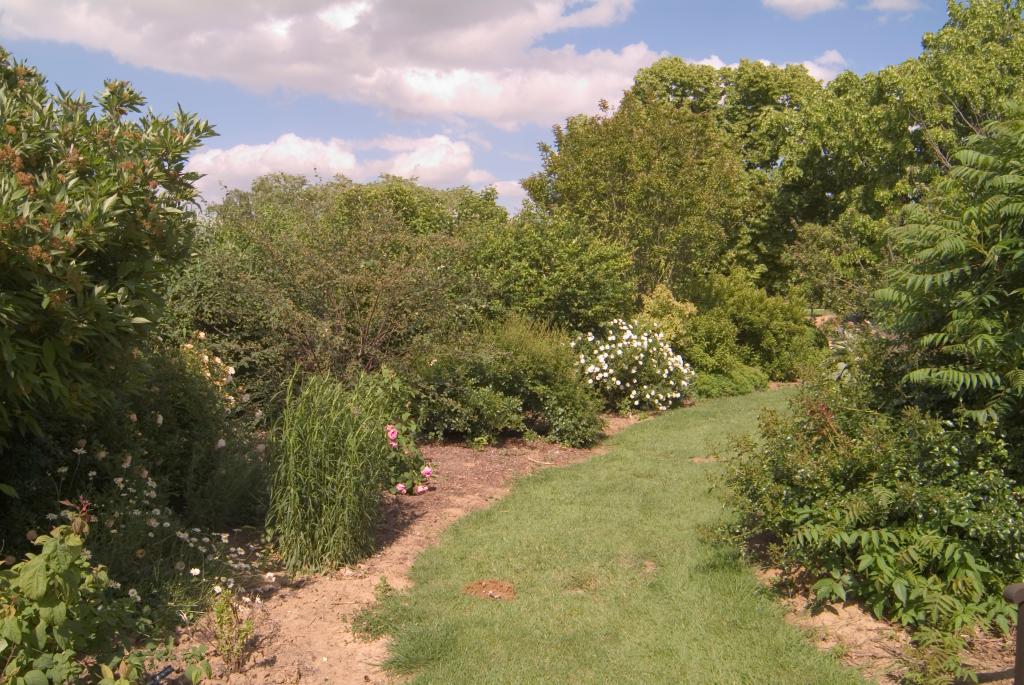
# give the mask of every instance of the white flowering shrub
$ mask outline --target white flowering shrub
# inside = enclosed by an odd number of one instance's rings
[[[604,399],[607,406],[622,411],[649,410],[666,410],[681,403],[686,396],[695,373],[682,357],[676,354],[657,327],[643,328],[637,323],[616,319],[609,323],[597,334],[592,332],[581,335],[572,342],[579,367],[588,383],[597,389]]]

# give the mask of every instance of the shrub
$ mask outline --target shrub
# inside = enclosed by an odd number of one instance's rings
[[[769,377],[760,369],[741,364],[737,364],[724,372],[697,373],[691,387],[695,395],[705,398],[712,398],[741,395],[764,389],[769,384]]]
[[[46,422],[44,435],[29,438],[8,449],[0,466],[0,482],[16,482],[21,500],[0,499],[0,516],[8,525],[0,529],[0,539],[6,549],[18,549],[24,544],[23,533],[56,509],[59,500],[84,496],[93,502],[107,502],[116,510],[165,508],[173,511],[173,525],[221,529],[260,521],[266,506],[265,464],[252,439],[235,429],[228,417],[228,395],[210,381],[223,382],[230,378],[227,365],[203,360],[202,352],[149,345],[134,363],[135,388],[124,390],[114,397],[108,414],[83,424],[70,420]],[[148,475],[133,486],[141,493],[153,489],[145,486],[147,479],[160,483],[159,501],[132,508],[115,482],[142,471]],[[120,577],[124,576],[123,562],[130,560],[139,546],[106,548],[102,531],[95,532],[93,542],[94,554]],[[151,575],[156,550],[148,547],[146,564],[137,569],[137,576]],[[138,533],[145,539],[145,526]]]
[[[802,570],[815,581],[813,588],[821,599],[860,600],[878,615],[914,628],[930,628],[946,634],[962,634],[973,625],[996,626],[1007,631],[1013,611],[1000,597],[1005,583],[1019,579],[1024,570],[1024,489],[1019,485],[1020,467],[1001,434],[931,417],[911,407],[894,417],[866,409],[846,387],[824,382],[804,389],[794,404],[792,416],[767,415],[762,422],[762,442],[745,442],[727,477],[744,534],[769,534],[776,542],[777,560],[791,570]]]
[[[738,341],[739,330],[722,308],[699,313],[696,306],[689,302],[678,302],[666,285],[658,285],[652,292],[643,297],[643,309],[637,320],[644,327],[656,328],[662,332],[670,345],[687,359],[697,372],[691,387],[693,394],[708,398],[748,393],[767,386],[768,376],[758,368],[746,365]]]
[[[483,224],[467,234],[474,266],[485,282],[490,298],[501,308],[522,314],[532,319],[573,330],[591,330],[603,322],[628,314],[633,307],[635,293],[630,256],[624,248],[573,225],[559,213],[547,214],[529,205],[511,221],[493,225]]]
[[[478,441],[494,441],[507,434],[534,433],[571,446],[586,446],[596,441],[601,432],[600,399],[582,381],[576,371],[575,358],[566,335],[557,330],[518,316],[513,316],[506,320],[488,325],[478,332],[469,332],[448,343],[429,350],[415,361],[409,372],[417,389],[416,411],[418,423],[430,438],[457,437]]]
[[[274,433],[274,469],[267,526],[288,569],[323,569],[355,561],[372,553],[383,491],[411,473],[418,474],[423,463],[413,440],[415,430],[407,412],[408,389],[388,370],[359,376],[351,388],[323,374],[306,378],[301,389],[289,385],[284,411]],[[387,435],[392,426],[397,434]]]
[[[298,363],[305,373],[327,373],[342,378],[400,360],[424,337],[442,337],[479,320],[486,310],[484,291],[472,269],[463,268],[467,248],[461,236],[467,222],[495,221],[504,216],[491,195],[464,190],[436,191],[393,179],[360,185],[343,179],[311,187],[304,179],[278,175],[257,179],[249,191],[231,191],[223,203],[211,208],[212,218],[197,243],[196,259],[175,278],[170,289],[166,330],[172,340],[186,343],[197,330],[206,334],[209,353],[232,361],[255,406],[274,417],[281,407],[281,389]]]
[[[717,331],[726,326],[726,320],[735,328],[738,360],[746,365],[762,369],[772,380],[781,381],[795,380],[803,367],[818,362],[825,340],[807,321],[807,311],[800,303],[770,294],[755,286],[742,271],[727,276],[717,275],[710,278],[706,292],[696,303],[699,312],[693,327],[697,330],[704,329],[704,340],[715,338],[707,332]],[[714,356],[720,355],[718,350],[705,347],[706,351]],[[726,340],[722,333],[716,332],[717,339]],[[700,321],[705,316],[713,319],[708,322]]]
[[[100,413],[120,387],[120,367],[131,363],[131,348],[139,343],[159,307],[161,280],[168,267],[188,256],[197,174],[185,171],[186,156],[214,132],[206,122],[180,111],[174,119],[140,112],[146,101],[125,82],[109,81],[95,103],[66,93],[50,94],[41,75],[0,49],[0,192],[0,347],[3,359],[0,377],[0,448],[11,441],[12,432],[41,431],[40,418],[66,415],[81,419]]]
[[[83,510],[70,524],[55,527],[49,535],[41,535],[33,542],[40,548],[38,552],[0,572],[0,659],[5,665],[2,675],[6,683],[30,685],[88,680],[103,685],[126,685],[137,682],[142,674],[142,658],[131,653],[132,641],[149,625],[148,608],[139,604],[139,596],[133,589],[128,596],[116,592],[117,583],[110,579],[105,568],[90,563],[88,553],[84,548],[84,538],[88,531],[88,510]]]
[[[625,411],[652,409],[665,410],[681,402],[686,395],[694,374],[689,365],[675,353],[660,330],[641,328],[635,321],[632,325],[620,319],[610,322],[599,334],[588,333],[577,338],[573,343],[579,367],[589,384],[596,388],[603,398],[607,407]]]

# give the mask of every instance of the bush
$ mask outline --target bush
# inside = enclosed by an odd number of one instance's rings
[[[410,371],[418,392],[416,403],[417,421],[430,438],[457,437],[475,441],[494,441],[507,434],[538,434],[570,446],[585,446],[595,443],[601,431],[600,401],[594,392],[588,389],[576,372],[575,359],[567,335],[516,315],[502,322],[489,324],[482,331],[467,333],[418,357]]]
[[[84,424],[71,420],[46,422],[43,436],[31,437],[8,449],[0,466],[0,481],[16,484],[21,500],[0,499],[0,517],[9,524],[0,529],[0,540],[6,549],[20,549],[24,544],[23,533],[54,512],[60,500],[84,496],[93,502],[108,499],[114,508],[124,508],[125,502],[114,480],[141,469],[160,485],[158,506],[171,509],[181,525],[220,528],[260,522],[267,506],[265,465],[257,443],[234,427],[228,414],[232,397],[215,384],[230,381],[227,364],[218,364],[198,349],[176,349],[154,344],[145,348],[133,365],[134,387],[120,391],[113,399],[109,413]],[[138,547],[112,549],[109,556],[99,534],[92,543],[98,559],[122,575],[120,554],[125,551],[130,558]],[[141,509],[150,510],[156,502]]]
[[[498,307],[571,330],[590,330],[609,320],[627,315],[633,308],[635,295],[630,256],[624,248],[573,225],[558,213],[546,214],[529,205],[510,222],[493,225],[484,224],[466,236],[470,243],[473,262]]]
[[[460,189],[439,192],[394,179],[361,185],[342,179],[313,187],[297,177],[271,176],[255,180],[250,191],[231,191],[222,204],[211,208],[212,218],[197,243],[197,258],[175,278],[170,289],[166,330],[172,340],[186,343],[197,330],[206,334],[209,353],[231,361],[252,397],[252,405],[275,417],[281,406],[281,390],[297,364],[307,373],[326,373],[342,378],[399,361],[426,337],[445,337],[486,315],[486,298],[472,269],[465,268],[467,247],[461,236],[467,223],[495,221],[505,216],[491,195]]]
[[[606,406],[623,412],[651,409],[665,410],[682,402],[695,373],[681,356],[677,356],[658,329],[643,329],[636,321],[632,324],[615,319],[598,334],[588,333],[577,338],[572,345],[578,356],[577,362],[588,384],[596,388],[603,398]]]
[[[741,364],[737,364],[724,372],[697,373],[691,386],[694,394],[704,398],[713,398],[742,395],[766,388],[769,382],[769,377],[760,369]]]
[[[762,441],[745,443],[727,478],[745,535],[768,534],[775,542],[776,560],[788,569],[807,573],[814,581],[814,591],[824,600],[859,600],[876,614],[914,628],[927,628],[960,635],[973,625],[1008,627],[1014,610],[1000,598],[1003,586],[1024,574],[1024,501],[1019,462],[1009,454],[1003,435],[931,417],[911,407],[895,417],[865,409],[848,387],[825,381],[804,389],[793,405],[793,416],[767,415],[762,422]]]
[[[44,78],[0,49],[0,194],[0,346],[4,373],[0,373],[0,449],[12,442],[13,433],[41,432],[41,418],[65,415],[80,419],[101,413],[121,386],[120,368],[131,363],[131,348],[142,340],[148,325],[159,308],[161,280],[168,267],[188,256],[194,215],[191,210],[198,175],[184,170],[188,154],[214,133],[210,125],[181,111],[174,119],[148,114],[125,116],[140,112],[146,101],[124,82],[108,80],[95,105],[82,97],[47,91]]]
[[[691,303],[677,301],[667,286],[660,285],[643,298],[643,310],[638,320],[643,327],[658,328],[672,347],[683,355],[697,372],[690,388],[695,395],[708,398],[744,394],[763,388],[767,385],[769,378],[760,368],[748,365],[741,360],[745,357],[738,342],[739,330],[723,308],[698,313],[697,307]]]
[[[408,389],[388,370],[359,376],[351,388],[325,375],[307,377],[301,389],[289,385],[285,408],[274,434],[274,470],[267,526],[288,568],[319,570],[353,562],[373,552],[383,491],[421,471],[423,461],[414,443],[415,430],[407,412]],[[398,435],[387,435],[392,426]]]
[[[110,579],[105,568],[90,563],[83,539],[88,531],[87,513],[83,512],[69,524],[55,527],[49,535],[41,535],[34,541],[40,550],[0,574],[0,658],[4,663],[3,681],[28,685],[88,681],[108,685],[125,685],[138,682],[142,675],[142,658],[131,653],[132,642],[150,624],[148,608],[138,606],[138,593],[128,596],[116,592],[117,583]]]

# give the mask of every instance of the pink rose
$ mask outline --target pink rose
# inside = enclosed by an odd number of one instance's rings
[[[427,485],[421,484],[422,485],[417,485],[414,491],[414,494],[418,495],[426,492],[430,489]]]
[[[407,489],[404,483],[398,483],[395,487],[396,491],[400,494],[405,494],[407,493]]]
[[[432,468],[428,466],[424,466],[421,470],[421,473],[424,478],[430,478],[432,475]]]
[[[397,428],[393,425],[386,425],[386,436],[389,441],[392,442],[396,441],[398,436],[398,432]]]

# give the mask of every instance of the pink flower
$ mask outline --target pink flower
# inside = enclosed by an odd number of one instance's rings
[[[386,436],[389,442],[395,442],[398,436],[398,432],[397,428],[393,425],[388,424],[385,429],[386,431]]]
[[[418,495],[427,492],[429,489],[428,485],[422,484],[416,486],[414,490],[414,494]]]
[[[405,494],[407,493],[407,489],[404,483],[399,483],[395,485],[395,487],[396,491],[400,494]]]
[[[428,466],[424,466],[421,470],[421,473],[424,478],[430,478],[432,475],[432,468]]]
[[[398,443],[397,442],[393,440],[389,440],[389,443],[390,447],[394,449],[398,447]]]

